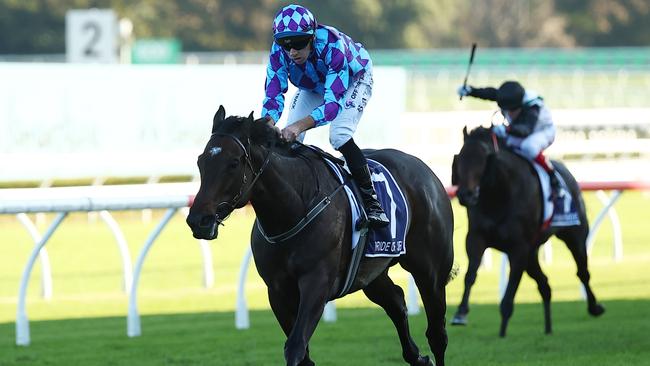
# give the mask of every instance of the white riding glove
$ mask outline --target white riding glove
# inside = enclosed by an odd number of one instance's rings
[[[507,135],[506,126],[502,124],[500,124],[492,127],[492,132],[497,136],[501,138],[505,138]]]
[[[472,87],[468,85],[461,85],[463,86],[459,86],[457,90],[457,94],[461,97],[464,97],[470,94],[472,90]]]

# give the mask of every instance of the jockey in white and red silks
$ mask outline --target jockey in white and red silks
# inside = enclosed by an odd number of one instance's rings
[[[494,125],[493,132],[498,136],[505,139],[506,145],[515,152],[529,160],[537,163],[549,173],[552,191],[555,196],[559,195],[560,186],[554,168],[550,161],[544,156],[543,151],[551,145],[555,139],[556,131],[550,112],[543,102],[543,98],[529,90],[525,90],[517,81],[506,81],[497,89],[492,87],[482,88],[477,88],[469,86],[460,86],[457,93],[461,96],[469,96],[487,100],[496,101],[508,124]]]

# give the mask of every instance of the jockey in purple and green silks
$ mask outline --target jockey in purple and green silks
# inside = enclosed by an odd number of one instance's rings
[[[362,45],[353,41],[350,37],[333,27],[317,24],[313,14],[303,6],[291,4],[280,9],[273,22],[274,41],[271,47],[265,85],[265,97],[263,101],[262,115],[272,126],[279,120],[284,108],[284,103],[289,81],[298,88],[289,108],[288,125],[280,132],[287,141],[302,140],[307,129],[330,124],[330,142],[334,148],[342,153],[354,178],[363,193],[364,204],[371,226],[377,227],[386,226],[389,222],[376,197],[365,157],[352,138],[364,109],[372,94],[372,62],[368,53]]]

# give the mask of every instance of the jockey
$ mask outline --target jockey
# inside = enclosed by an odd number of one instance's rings
[[[280,133],[286,141],[303,140],[305,130],[330,124],[329,139],[332,146],[343,154],[353,178],[359,186],[370,227],[384,227],[390,222],[377,199],[365,157],[354,141],[353,136],[365,107],[371,96],[373,83],[371,58],[363,46],[335,28],[317,23],[312,13],[303,6],[291,4],[280,9],[273,22],[274,41],[271,47],[265,85],[265,97],[263,101],[262,116],[274,127],[281,115],[284,107],[284,95],[287,91],[289,81],[299,89],[290,102],[287,126]]]
[[[549,110],[545,106],[542,98],[530,90],[526,91],[521,84],[515,81],[506,81],[497,89],[492,87],[484,88],[476,88],[469,86],[460,86],[457,91],[460,96],[469,96],[487,100],[496,101],[508,124],[493,125],[492,131],[498,136],[505,139],[506,145],[512,148],[515,152],[531,161],[538,163],[549,175],[551,184],[552,194],[556,197],[560,192],[560,186],[553,166],[550,161],[543,155],[543,151],[551,145],[555,138],[556,130]]]

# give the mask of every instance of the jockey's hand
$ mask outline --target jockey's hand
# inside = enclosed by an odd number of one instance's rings
[[[502,124],[500,124],[492,127],[492,132],[497,136],[501,138],[505,138],[507,135],[506,126]]]
[[[267,125],[269,125],[269,127],[275,127],[276,122],[275,121],[272,117],[267,115],[263,118],[266,120]]]
[[[457,93],[460,97],[464,97],[470,94],[472,90],[472,87],[468,85],[462,85],[457,89]]]
[[[292,142],[296,140],[299,135],[303,132],[299,125],[297,124],[293,124],[288,126],[286,126],[283,130],[282,128],[281,134],[283,139],[288,142]]]
[[[310,116],[306,116],[306,117],[299,120],[285,127],[282,131],[282,137],[288,142],[292,142],[296,140],[301,133],[314,127],[315,123],[314,119]]]
[[[280,130],[275,124],[275,122],[273,118],[269,116],[264,117],[266,120],[267,125],[273,129],[277,134],[277,135],[281,137],[282,135]]]

